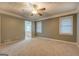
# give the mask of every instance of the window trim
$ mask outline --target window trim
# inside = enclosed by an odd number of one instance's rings
[[[60,17],[59,20],[59,34],[62,35],[73,35],[73,16],[62,16],[64,17]],[[60,18],[64,18],[65,17],[71,17],[72,19],[71,23],[72,21],[72,28],[71,33],[65,33],[61,32],[61,23],[63,19]]]
[[[42,33],[42,29],[43,31],[42,27],[42,21],[37,21],[36,22],[36,33]],[[41,31],[38,31],[37,28],[38,22],[40,22],[41,24]]]

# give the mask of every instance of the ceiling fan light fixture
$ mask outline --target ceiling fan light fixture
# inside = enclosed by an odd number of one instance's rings
[[[32,12],[33,14],[37,14],[37,11],[33,10]]]

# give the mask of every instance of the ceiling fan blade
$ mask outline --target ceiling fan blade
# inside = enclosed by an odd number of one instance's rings
[[[44,14],[39,13],[36,15],[42,16]],[[34,14],[31,14],[32,17]]]
[[[42,16],[44,14],[38,13],[38,15]]]
[[[42,9],[37,9],[43,11],[47,9],[45,8],[40,8]]]

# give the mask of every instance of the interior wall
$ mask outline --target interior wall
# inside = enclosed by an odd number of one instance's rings
[[[13,17],[6,15],[1,15],[1,22],[2,26],[1,24],[2,28],[1,26],[2,30],[1,29],[2,33],[1,36],[2,34],[2,39],[1,37],[2,40],[0,41],[5,42],[11,42],[19,40],[23,40],[25,37],[24,38],[25,34],[25,31],[24,26],[25,28],[24,21],[23,19],[18,19],[20,18]]]
[[[39,36],[51,38],[55,39],[68,41],[72,42],[76,42],[76,32],[77,34],[76,29],[77,31],[76,27],[77,27],[76,14],[72,15],[73,17],[73,35],[60,35],[59,32],[59,19],[60,17],[48,19],[46,20],[42,20],[42,33],[36,33],[37,36]]]
[[[79,47],[79,14],[77,14],[77,41]]]
[[[1,15],[0,17],[0,43],[1,41]]]
[[[35,21],[32,21],[32,37],[35,37]]]

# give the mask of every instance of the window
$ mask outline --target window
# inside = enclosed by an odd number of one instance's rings
[[[61,16],[60,21],[59,28],[60,26],[59,30],[60,34],[64,34],[71,35],[73,34],[73,16],[65,16],[67,17],[62,17]]]
[[[42,33],[42,22],[41,21],[37,21],[36,24],[36,32],[38,33]]]

